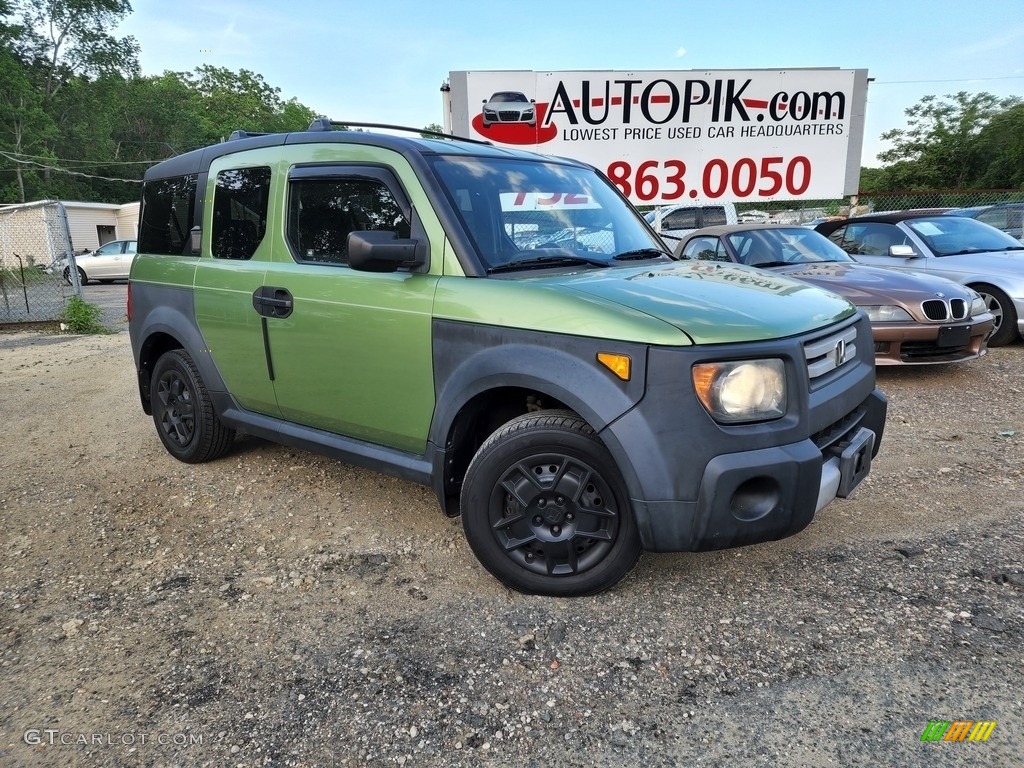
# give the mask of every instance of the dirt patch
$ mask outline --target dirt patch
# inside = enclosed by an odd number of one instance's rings
[[[0,509],[4,524],[0,592],[5,611],[0,632],[0,713],[7,766],[233,765],[237,766],[532,765],[1017,765],[1024,750],[1024,501],[1024,344],[998,349],[982,360],[958,366],[879,371],[880,384],[890,397],[890,423],[872,473],[851,500],[834,502],[801,535],[779,542],[712,554],[646,555],[627,579],[610,593],[572,601],[509,593],[474,561],[456,521],[444,519],[429,489],[243,435],[219,462],[189,467],[169,458],[139,405],[127,336],[59,337],[22,333],[0,335],[0,418],[5,427],[0,462]],[[986,743],[921,743],[929,720],[997,720]]]

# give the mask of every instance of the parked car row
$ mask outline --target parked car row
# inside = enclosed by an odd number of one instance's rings
[[[1002,231],[974,219],[944,214],[931,215],[904,212],[860,217],[818,225],[818,230],[859,262],[895,270],[923,273],[952,280],[974,289],[981,295],[994,318],[995,328],[988,345],[1001,346],[1016,340],[1024,333],[1024,245]]]
[[[802,226],[753,223],[701,229],[680,242],[675,251],[676,258],[732,262],[756,267],[805,281],[838,294],[865,310],[871,322],[876,365],[959,362],[980,357],[985,351],[985,341],[994,328],[994,319],[981,296],[974,290],[947,279],[911,272],[900,272],[861,264],[821,234]]]
[[[872,324],[876,361],[880,365],[946,363],[970,360],[985,354],[987,347],[1011,343],[1024,336],[1024,245],[1019,239],[1024,204],[1009,203],[965,209],[922,209],[857,216],[822,218],[812,226],[726,221],[688,231],[668,240],[676,258],[740,263],[803,280],[839,294],[866,311]],[[662,222],[670,219],[672,209],[661,209]],[[699,219],[701,208],[690,208],[689,217]],[[651,224],[657,214],[650,212],[645,216]]]

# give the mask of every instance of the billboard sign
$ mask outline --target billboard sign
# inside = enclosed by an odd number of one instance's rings
[[[636,204],[720,201],[749,202],[777,199],[828,199],[857,193],[867,88],[867,70],[827,69],[609,72],[451,71],[446,92],[445,127],[452,133],[504,145],[583,160],[599,168]]]

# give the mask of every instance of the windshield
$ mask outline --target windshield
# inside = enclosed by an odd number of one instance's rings
[[[936,256],[944,256],[1008,250],[1024,250],[1020,242],[1003,232],[989,225],[970,218],[964,218],[957,216],[939,216],[935,217],[908,219],[904,223],[919,236]]]
[[[771,228],[743,230],[726,236],[730,246],[740,262],[752,266],[788,264],[804,264],[828,262],[853,262],[852,258],[827,238],[812,230],[802,227]]]
[[[492,271],[509,271],[521,263],[524,269],[557,266],[606,266],[628,259],[669,258],[663,244],[652,235],[628,204],[592,168],[528,159],[437,157],[432,162],[436,173],[486,266]]]

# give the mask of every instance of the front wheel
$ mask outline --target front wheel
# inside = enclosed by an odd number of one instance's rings
[[[222,424],[214,411],[209,395],[198,369],[189,355],[182,350],[171,350],[161,356],[154,367],[150,388],[151,410],[158,435],[169,453],[181,461],[188,463],[199,463],[217,458],[226,452],[234,438],[234,431]]]
[[[618,583],[632,567],[641,552],[638,530],[629,505],[629,496],[613,458],[591,428],[577,416],[564,410],[522,415],[504,425],[484,442],[468,467],[461,495],[462,522],[469,545],[483,566],[506,585],[524,593],[554,596],[580,596],[598,593]]]
[[[1012,342],[1018,338],[1017,315],[1013,303],[1003,291],[993,286],[984,284],[972,286],[982,297],[995,320],[995,326],[993,332],[988,341],[990,347],[1002,346]]]

